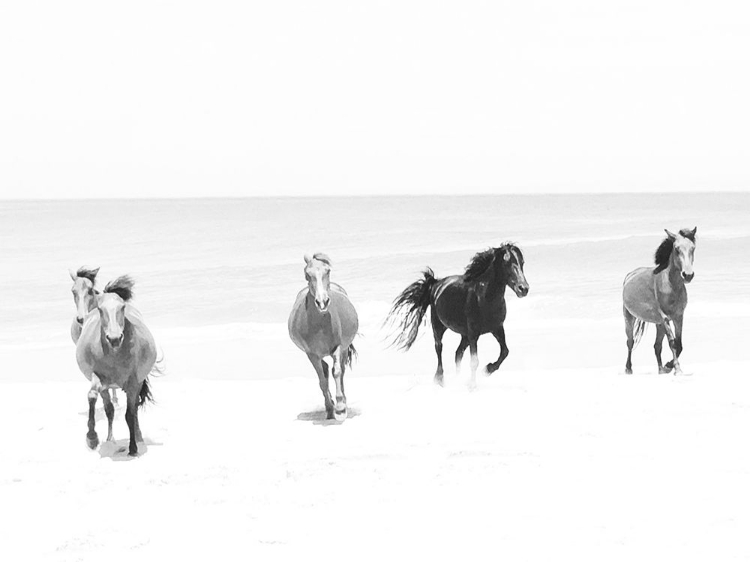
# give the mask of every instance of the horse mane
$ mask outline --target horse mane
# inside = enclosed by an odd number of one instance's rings
[[[654,262],[657,266],[653,271],[654,274],[661,272],[668,267],[670,258],[674,245],[674,240],[666,237],[655,251],[654,258]]]
[[[92,269],[82,266],[76,271],[76,276],[80,278],[84,278],[89,280],[94,284],[99,268]]]
[[[109,282],[104,289],[104,293],[112,293],[118,295],[124,301],[130,301],[133,297],[133,291],[134,281],[129,275],[123,275]]]
[[[684,228],[679,231],[680,235],[690,240],[694,243],[696,242],[695,237],[695,233],[692,229]]]
[[[491,247],[475,255],[465,269],[464,275],[465,281],[474,281],[484,274],[497,254],[502,251],[513,249],[517,251],[522,261],[524,259],[520,249],[516,245],[511,242],[506,242],[498,247]]]
[[[311,258],[322,262],[326,264],[327,266],[332,267],[332,263],[331,259],[327,254],[319,252],[316,252]]]

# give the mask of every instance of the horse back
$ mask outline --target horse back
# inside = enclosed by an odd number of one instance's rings
[[[502,287],[490,293],[487,286],[473,281],[468,283],[460,274],[441,279],[434,285],[431,297],[434,312],[443,324],[455,332],[466,336],[469,332],[481,334],[489,332],[501,326],[505,320],[507,311]]]

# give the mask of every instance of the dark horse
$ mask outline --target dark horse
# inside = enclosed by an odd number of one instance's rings
[[[509,354],[505,338],[504,323],[506,316],[505,288],[509,285],[519,298],[528,295],[529,287],[523,271],[524,259],[521,249],[510,243],[506,243],[501,246],[477,253],[465,270],[464,274],[437,279],[430,267],[424,271],[423,278],[411,284],[395,299],[387,320],[392,321],[400,316],[398,323],[400,330],[393,343],[401,349],[408,350],[414,342],[427,309],[432,306],[431,320],[438,362],[435,378],[436,383],[443,385],[442,338],[447,328],[463,336],[455,354],[456,368],[458,372],[465,349],[469,346],[471,357],[471,387],[476,387],[476,371],[478,366],[477,343],[480,334],[492,333],[500,345],[500,355],[497,361],[486,366],[488,374],[497,370]]]
[[[632,351],[644,332],[647,322],[656,324],[657,332],[654,347],[659,373],[667,373],[674,369],[674,375],[682,374],[678,358],[682,350],[682,333],[684,312],[688,301],[686,286],[694,277],[693,263],[696,240],[697,226],[691,230],[683,229],[676,234],[666,230],[667,236],[657,248],[654,258],[657,268],[643,267],[632,271],[625,278],[623,285],[623,306],[628,352],[626,363],[626,374],[632,374]],[[663,367],[661,357],[662,341],[666,334],[674,358]],[[674,333],[669,323],[674,323]]]

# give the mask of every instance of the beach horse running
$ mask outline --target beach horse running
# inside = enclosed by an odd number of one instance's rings
[[[332,263],[327,255],[318,252],[312,256],[304,255],[305,267],[304,272],[308,286],[298,294],[288,320],[288,327],[290,338],[306,354],[318,374],[320,388],[323,394],[327,418],[342,421],[347,418],[347,406],[344,388],[344,376],[347,366],[351,366],[352,360],[356,353],[352,343],[358,331],[358,315],[345,290],[341,286],[330,282]],[[332,357],[332,372],[336,388],[336,399],[334,404],[329,387],[329,365],[324,361],[324,357]]]
[[[89,411],[87,445],[94,450],[99,442],[95,427],[95,405],[98,394],[102,396],[108,421],[108,441],[113,441],[112,428],[114,412],[107,390],[116,387],[125,391],[127,398],[125,418],[130,432],[129,454],[135,457],[138,453],[137,443],[143,441],[138,420],[138,409],[147,401],[152,400],[148,377],[152,372],[157,371],[156,364],[157,356],[155,342],[140,313],[130,302],[133,295],[133,280],[128,276],[122,276],[107,284],[101,294],[96,296],[96,310],[87,316],[77,346],[76,354],[79,368],[91,383],[89,394]]]
[[[682,351],[682,336],[684,312],[688,301],[686,286],[694,277],[693,265],[697,227],[690,229],[682,229],[676,234],[666,230],[667,236],[658,247],[654,256],[656,267],[641,267],[629,273],[625,278],[623,285],[623,308],[628,352],[625,370],[626,374],[632,374],[632,351],[642,337],[647,323],[654,323],[657,327],[656,339],[654,347],[659,373],[667,373],[674,369],[674,375],[683,374],[678,359]],[[663,367],[661,356],[663,338],[666,334],[674,358]],[[670,322],[674,324],[673,332]]]
[[[471,356],[471,387],[476,387],[476,373],[478,365],[477,348],[478,337],[490,332],[500,344],[500,355],[496,361],[486,366],[488,375],[497,370],[509,354],[504,327],[507,311],[504,288],[510,287],[519,298],[528,295],[529,286],[524,273],[524,257],[520,249],[512,243],[505,244],[476,254],[462,275],[455,275],[438,279],[429,267],[424,271],[423,278],[411,284],[395,299],[387,320],[398,324],[399,331],[394,340],[395,346],[407,351],[414,343],[426,312],[431,306],[431,321],[438,363],[434,379],[436,383],[443,385],[442,339],[447,328],[462,336],[455,355],[456,370],[459,371],[464,352],[468,346]]]
[[[73,284],[71,290],[76,308],[76,314],[71,323],[71,337],[75,345],[78,342],[86,316],[96,308],[97,297],[100,293],[95,287],[97,274],[100,268],[93,269],[82,266],[76,271],[69,271]],[[111,389],[111,398],[115,405],[118,403],[117,395],[115,389]]]

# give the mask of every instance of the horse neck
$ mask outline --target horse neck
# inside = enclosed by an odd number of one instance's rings
[[[498,296],[502,297],[504,295],[507,282],[507,276],[503,269],[497,270],[497,264],[493,262],[489,268],[476,280],[477,284],[484,287],[484,299],[491,299]]]

